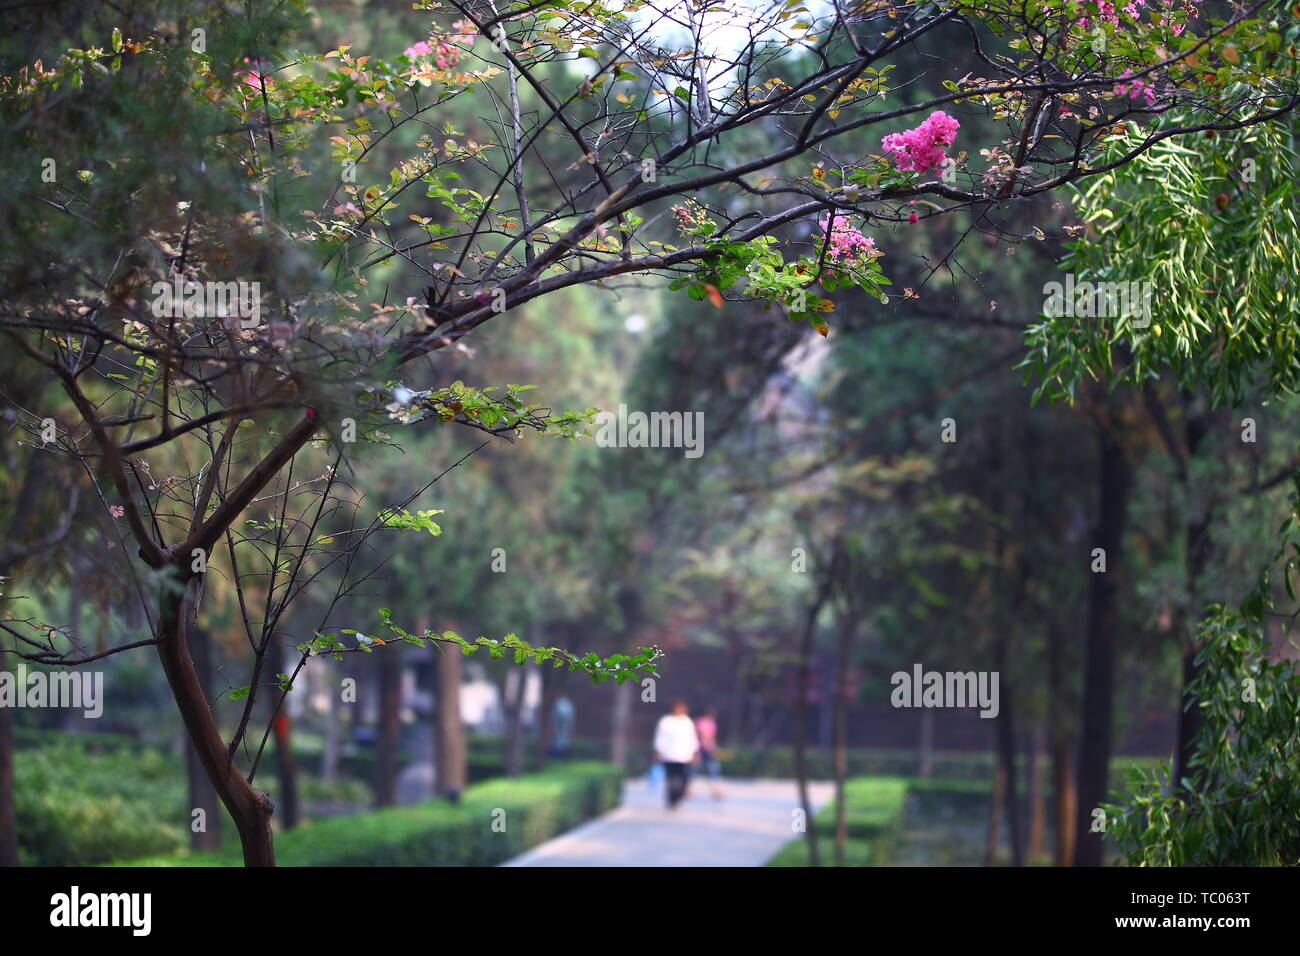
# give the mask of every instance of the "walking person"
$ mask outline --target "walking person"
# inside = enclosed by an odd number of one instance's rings
[[[699,750],[699,743],[694,722],[690,718],[686,701],[678,700],[672,703],[671,713],[660,718],[656,726],[653,745],[656,760],[662,763],[665,772],[667,805],[670,809],[676,809],[686,792],[689,770]]]
[[[723,799],[724,794],[720,785],[721,773],[721,763],[717,737],[716,707],[708,707],[700,717],[695,720],[695,727],[697,735],[702,770],[709,783],[712,795],[715,800]]]

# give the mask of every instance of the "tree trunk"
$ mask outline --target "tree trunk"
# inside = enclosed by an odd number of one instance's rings
[[[436,667],[437,687],[435,740],[436,744],[435,762],[438,791],[453,802],[457,802],[466,785],[466,746],[460,707],[463,655],[454,647],[437,656]]]
[[[825,753],[832,753],[834,746],[834,694],[832,688],[826,687],[834,678],[835,668],[835,653],[824,654],[810,674],[810,694],[819,691],[817,702],[817,724],[816,737],[818,749]]]
[[[1067,867],[1073,865],[1076,796],[1073,761],[1075,750],[1073,739],[1067,731],[1068,689],[1065,639],[1056,621],[1048,618],[1048,731],[1052,765],[1053,821],[1056,866]]]
[[[1000,712],[997,718],[998,758],[1001,765],[1001,775],[1004,785],[1004,803],[1013,865],[1019,867],[1024,866],[1024,860],[1016,763],[1015,728],[1013,709],[1013,697],[1009,683],[1004,683],[1001,691]]]
[[[19,865],[15,803],[13,798],[14,790],[14,726],[11,708],[0,707],[0,867],[15,867]]]
[[[9,579],[22,560],[17,550],[30,539],[32,525],[39,513],[38,503],[42,492],[47,483],[47,465],[49,461],[45,454],[37,453],[28,458],[18,496],[16,500],[4,541],[0,543],[0,578]],[[15,867],[19,865],[14,787],[14,758],[15,740],[13,716],[9,708],[0,708],[0,866]],[[13,581],[8,580],[6,590],[12,589]]]
[[[1089,606],[1083,710],[1078,771],[1075,866],[1101,866],[1103,853],[1102,834],[1092,833],[1093,811],[1107,799],[1112,732],[1115,634],[1119,624],[1117,600],[1128,494],[1128,477],[1124,453],[1113,430],[1103,425],[1098,428],[1100,448],[1099,503],[1096,545],[1105,550],[1106,572],[1092,572]]]
[[[929,778],[932,774],[932,767],[934,747],[934,729],[935,719],[933,711],[927,708],[921,711],[920,722],[919,744],[918,775],[923,778]]]
[[[539,707],[537,718],[537,731],[535,745],[537,771],[544,771],[547,767],[551,730],[551,713],[554,703],[554,681],[551,677],[549,668],[541,668],[538,675],[540,684]]]
[[[612,688],[610,746],[610,761],[625,769],[629,767],[629,736],[636,686],[632,681],[623,685]]]
[[[730,747],[740,747],[745,739],[743,732],[746,716],[746,700],[748,695],[749,655],[742,649],[737,656],[727,709],[729,717],[726,721],[727,731],[725,739]]]
[[[527,672],[521,668],[515,668],[507,672],[502,691],[506,714],[505,765],[505,776],[512,778],[520,776],[524,772],[525,740],[524,709],[527,685]]]
[[[271,819],[275,807],[266,794],[252,787],[236,768],[234,758],[225,745],[202,689],[189,653],[186,629],[191,582],[180,595],[166,590],[160,602],[157,648],[161,664],[185,726],[198,757],[237,828],[246,866],[271,866],[275,865]],[[188,570],[188,564],[184,570],[175,569],[183,581]]]
[[[220,811],[217,794],[193,743],[187,739],[185,751],[191,812],[201,810],[204,829],[196,833],[191,817],[191,849],[197,851],[219,850],[221,844]],[[206,700],[212,700],[211,636],[191,619],[187,635],[190,653],[201,690]]]
[[[808,847],[808,865],[815,867],[820,865],[815,820],[809,793],[806,752],[807,744],[808,704],[809,681],[817,618],[826,597],[826,589],[823,585],[809,607],[800,644],[796,685],[795,722],[793,745],[793,760]]]
[[[854,629],[856,622],[851,608],[845,612],[845,619],[841,624],[838,644],[834,694],[833,741],[833,762],[835,789],[835,823],[834,866],[845,867],[845,849],[847,842],[847,810],[845,794],[845,782],[847,774],[847,718],[849,673]]]
[[[1044,858],[1046,854],[1046,802],[1043,784],[1043,752],[1045,740],[1045,729],[1040,725],[1031,735],[1031,749],[1029,766],[1028,798],[1030,809],[1029,841],[1027,855],[1031,863]]]
[[[997,866],[1000,836],[1000,827],[1004,806],[1006,790],[1005,768],[1000,760],[995,759],[992,797],[990,803],[984,863],[986,867]]]
[[[342,732],[344,717],[339,683],[332,662],[322,660],[316,663],[324,668],[323,678],[328,689],[329,715],[324,732],[322,755],[319,773],[322,781],[331,783],[337,779],[340,757]]]
[[[1074,770],[1074,760],[1075,748],[1070,740],[1061,735],[1053,740],[1052,762],[1055,839],[1055,862],[1057,866],[1072,866],[1075,858],[1075,821],[1077,802],[1076,780]]]
[[[395,803],[402,700],[402,685],[401,662],[395,648],[385,647],[376,652],[377,658],[379,685],[379,716],[376,746],[375,781],[375,802],[377,807],[391,806]]]
[[[279,698],[279,694],[267,694],[269,717],[274,720],[273,735],[275,739],[277,762],[281,822],[285,830],[293,829],[300,820],[300,803],[297,784],[297,768],[292,746],[290,716],[287,711],[287,698],[277,714],[274,707]],[[288,672],[284,647],[274,634],[268,646],[268,665],[266,669],[272,675]]]

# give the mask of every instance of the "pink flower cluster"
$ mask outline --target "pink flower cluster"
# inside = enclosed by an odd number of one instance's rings
[[[1154,106],[1156,99],[1155,86],[1138,78],[1126,83],[1117,83],[1114,89],[1114,95],[1119,96],[1127,95],[1130,100],[1136,100],[1139,96],[1143,98],[1148,106]],[[1127,77],[1132,74],[1132,69],[1126,71],[1120,76]]]
[[[848,217],[842,214],[836,214],[833,219],[826,217],[818,221],[824,237],[829,229],[829,237],[827,243],[827,257],[832,260],[852,263],[874,255],[876,251],[874,239],[866,236],[858,229],[850,224]]]
[[[403,55],[411,59],[433,57],[435,67],[442,69],[449,69],[455,67],[464,53],[473,42],[477,35],[477,29],[472,22],[457,20],[452,25],[452,33],[444,36],[433,36],[430,41],[420,41],[405,50]]]
[[[1114,3],[1109,0],[1098,0],[1098,17],[1114,26],[1119,27],[1119,16],[1116,11]],[[1139,18],[1141,9],[1145,4],[1146,0],[1126,0],[1122,9],[1126,15],[1136,22]],[[1197,11],[1196,5],[1201,0],[1183,0],[1183,9],[1193,16]],[[1077,25],[1084,29],[1088,29],[1091,21],[1089,17],[1084,16],[1077,19]],[[1180,36],[1185,26],[1180,23],[1171,24],[1172,35]],[[1172,7],[1176,0],[1162,0],[1162,4],[1166,8]]]
[[[882,139],[882,150],[893,157],[896,166],[899,170],[923,172],[941,167],[947,159],[946,149],[955,139],[961,123],[941,110],[933,113],[915,129],[887,135]]]
[[[1098,15],[1100,19],[1110,23],[1115,26],[1119,26],[1119,17],[1111,0],[1098,0]],[[1129,16],[1136,20],[1138,15],[1137,7],[1143,5],[1146,0],[1129,0],[1124,9]],[[1090,21],[1088,17],[1081,17],[1077,22],[1080,27],[1084,29],[1088,28]]]
[[[264,87],[268,89],[273,85],[274,79],[265,69],[265,65],[260,61],[255,61],[245,57],[244,62],[250,64],[247,69],[236,70],[235,75],[239,78],[241,83],[259,92]]]
[[[694,200],[688,199],[684,205],[674,205],[671,210],[675,218],[679,232],[686,236],[712,234],[714,225],[703,206]]]

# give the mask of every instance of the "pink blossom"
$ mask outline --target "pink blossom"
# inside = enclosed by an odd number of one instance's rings
[[[124,516],[124,506],[116,505],[110,505],[108,510],[113,518],[120,518]]]
[[[1127,95],[1130,100],[1136,100],[1140,95],[1149,107],[1154,105],[1156,100],[1155,86],[1140,79],[1135,79],[1127,83],[1118,83],[1114,88],[1114,95],[1118,96]],[[1127,77],[1132,74],[1132,69],[1126,71],[1120,76]]]
[[[477,35],[477,29],[471,21],[458,21],[452,24],[451,33],[444,35],[436,35],[429,41],[421,41],[404,50],[404,55],[409,58],[433,57],[435,66],[440,69],[450,69],[456,66],[467,48],[472,45]]]
[[[941,167],[947,159],[945,148],[953,143],[960,124],[957,120],[940,110],[933,113],[915,129],[887,135],[882,139],[882,149],[893,157],[896,167],[902,171],[924,172]]]
[[[248,69],[237,70],[235,75],[239,78],[240,82],[257,90],[264,88],[269,88],[273,85],[274,79],[270,74],[262,71],[264,65],[259,61],[255,61],[245,58],[244,62],[251,64]]]
[[[833,220],[826,216],[818,222],[824,236],[829,228],[829,236],[826,247],[828,258],[833,261],[843,261],[850,264],[872,256],[876,253],[874,238],[863,235],[860,230],[850,224],[848,217],[842,214],[836,214]]]

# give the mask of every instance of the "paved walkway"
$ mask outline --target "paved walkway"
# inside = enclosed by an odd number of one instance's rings
[[[674,813],[665,809],[662,791],[651,794],[644,778],[625,783],[622,806],[503,864],[507,866],[593,866],[663,867],[682,866],[760,866],[794,836],[792,811],[798,807],[796,784],[790,780],[724,780],[725,799],[714,801],[704,781],[693,781],[690,795]],[[816,808],[824,805],[831,798],[832,786],[828,783],[813,783],[810,795]]]

